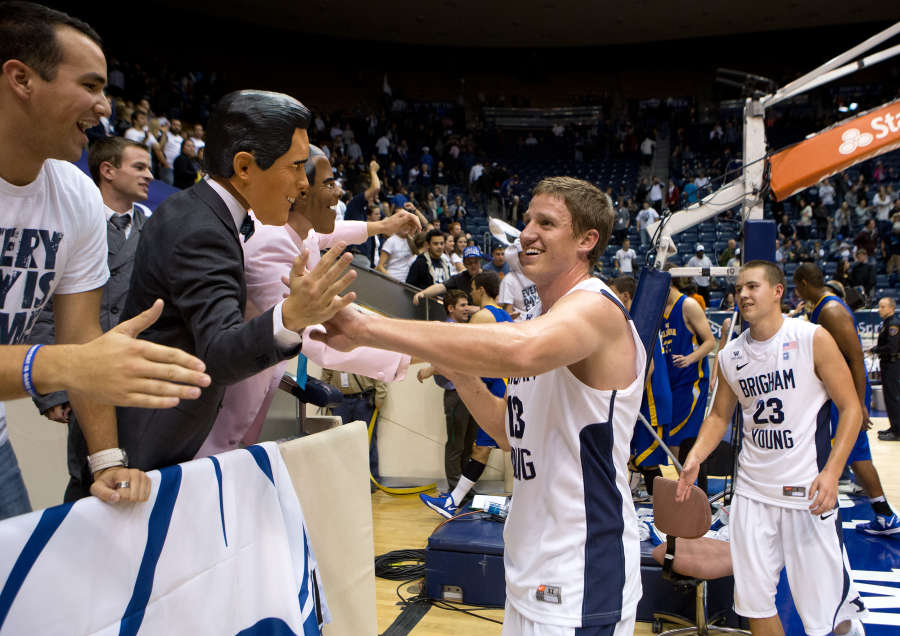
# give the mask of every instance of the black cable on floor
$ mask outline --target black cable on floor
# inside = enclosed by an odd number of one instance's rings
[[[375,576],[390,580],[407,581],[425,576],[425,550],[406,549],[408,550],[396,550],[375,557]]]

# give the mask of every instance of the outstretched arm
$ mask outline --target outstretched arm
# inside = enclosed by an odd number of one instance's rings
[[[839,422],[830,454],[825,466],[812,483],[809,490],[810,510],[813,515],[820,515],[833,509],[837,503],[838,481],[859,431],[862,413],[849,369],[835,341],[823,327],[815,331],[813,345],[815,372],[824,384],[827,392],[839,411]]]
[[[682,472],[679,478],[676,490],[676,500],[680,502],[686,501],[689,488],[697,478],[700,465],[718,446],[726,432],[737,402],[736,396],[727,382],[720,367],[718,371],[718,387],[712,408],[702,424],[696,441],[684,462]]]
[[[493,377],[520,377],[536,375],[583,360],[588,352],[596,351],[604,340],[605,332],[602,326],[621,319],[621,312],[616,306],[592,292],[576,291],[559,300],[550,312],[534,320],[517,323],[460,324],[390,319],[380,316],[365,316],[353,310],[343,311],[324,324],[327,334],[315,334],[314,337],[339,350],[347,350],[360,346],[373,346],[409,354],[421,359],[430,360],[438,366],[469,375]],[[445,342],[453,342],[459,346],[447,347]]]

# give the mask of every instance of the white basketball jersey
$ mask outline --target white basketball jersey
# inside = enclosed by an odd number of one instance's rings
[[[633,362],[636,378],[625,390],[594,390],[581,382],[565,366],[534,377],[510,378],[507,390],[507,436],[511,446],[514,480],[512,503],[504,533],[507,600],[522,615],[535,622],[571,627],[606,625],[634,612],[641,595],[639,538],[629,485],[627,464],[634,425],[643,394],[645,354],[640,338],[629,319],[637,354]],[[568,293],[579,290],[601,293],[621,307],[607,286],[593,277],[576,285]]]
[[[789,508],[809,508],[809,487],[826,462],[831,449],[829,424],[830,401],[824,386],[814,370],[813,339],[817,326],[799,319],[785,318],[782,326],[772,338],[763,342],[754,341],[747,330],[727,345],[719,355],[719,365],[727,382],[737,397],[743,414],[743,438],[735,489],[736,493],[758,501]]]

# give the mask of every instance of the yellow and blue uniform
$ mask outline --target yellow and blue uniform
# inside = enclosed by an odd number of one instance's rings
[[[653,366],[652,373],[647,376],[640,411],[661,439],[665,439],[666,431],[670,428],[672,420],[672,394],[665,357],[663,353],[661,338],[658,338],[652,352]],[[659,444],[647,430],[644,423],[637,421],[631,443],[631,447],[634,465],[638,468],[647,468],[668,464],[667,456]]]
[[[683,306],[686,296],[681,293],[673,306],[664,316],[661,334],[672,397],[672,418],[666,441],[668,445],[679,446],[682,440],[697,437],[705,412],[709,389],[709,368],[706,356],[696,363],[682,368],[675,366],[673,362],[673,355],[689,356],[699,344],[696,337],[688,327],[684,319]]]
[[[871,461],[872,457],[867,435],[861,427],[856,440],[846,462],[851,463],[858,461]],[[838,302],[851,316],[859,340],[858,327],[853,312],[849,307],[838,295],[825,294],[816,304],[809,316],[809,321],[814,324],[818,324],[819,315],[826,304],[831,301]],[[839,417],[839,413],[836,407],[832,402],[831,409],[831,433],[832,443],[836,433]],[[867,410],[871,410],[871,387],[866,374],[865,399],[865,406]]]
[[[492,378],[482,377],[481,379],[487,387],[491,393],[497,397],[505,398],[507,381],[505,378]],[[487,305],[482,308],[489,311],[494,317],[496,323],[507,322],[514,322],[509,314],[498,306],[494,305]],[[475,443],[477,446],[486,447],[498,447],[497,442],[479,427]]]

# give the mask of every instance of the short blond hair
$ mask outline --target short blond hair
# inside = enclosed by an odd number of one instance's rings
[[[545,178],[538,183],[531,196],[545,195],[562,199],[570,213],[572,219],[573,235],[577,236],[591,229],[597,230],[599,236],[596,244],[588,254],[588,262],[592,265],[598,261],[606,249],[612,230],[614,219],[613,205],[608,195],[589,182],[571,177],[562,176]]]

